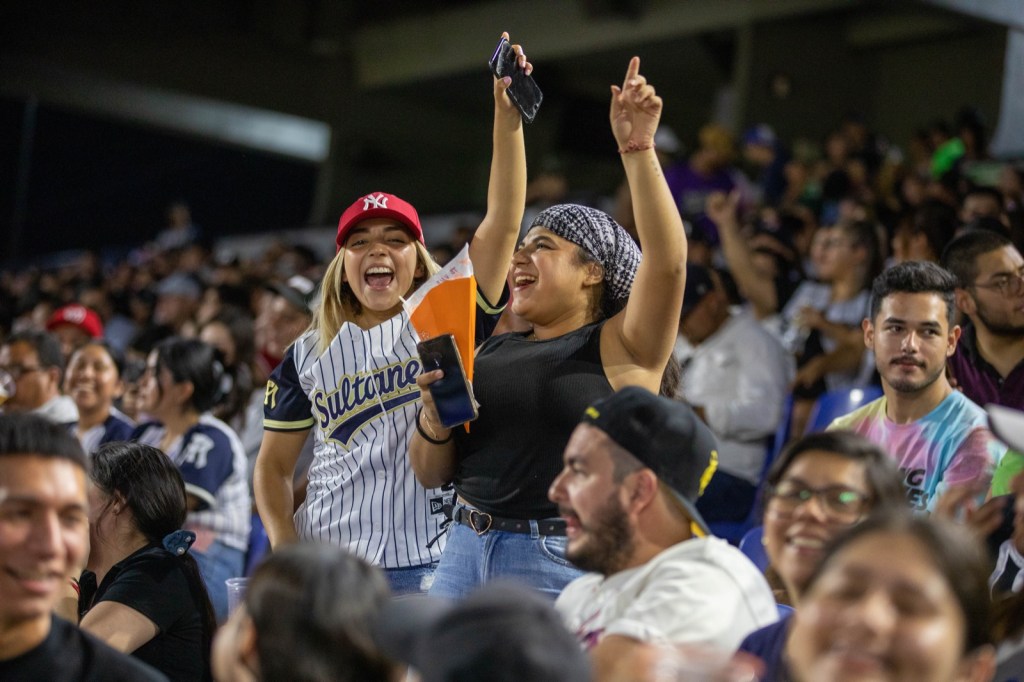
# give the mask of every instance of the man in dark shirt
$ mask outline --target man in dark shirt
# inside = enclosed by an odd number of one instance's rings
[[[964,325],[959,345],[947,364],[949,372],[966,396],[979,405],[997,404],[1024,411],[1024,259],[1008,237],[998,232],[981,229],[968,230],[945,249],[942,260],[944,266],[957,277],[956,304],[960,311],[970,319],[970,323]],[[1024,455],[1010,450],[993,474],[992,495],[1009,493],[1009,481],[1024,468]]]
[[[52,614],[53,608],[66,589],[70,576],[80,570],[88,550],[88,504],[86,494],[86,458],[78,442],[66,429],[36,414],[0,415],[0,678],[6,682],[25,680],[167,680],[163,675],[102,643]]]
[[[956,291],[956,306],[971,320],[964,329],[957,351],[949,360],[949,369],[966,396],[979,405],[994,403],[1024,410],[1024,259],[1006,236],[988,230],[971,230],[955,239],[943,253],[943,266],[955,275],[959,285]]]

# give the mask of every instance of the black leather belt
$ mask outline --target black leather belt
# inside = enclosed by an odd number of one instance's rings
[[[530,520],[497,517],[479,510],[459,507],[454,510],[452,519],[456,522],[469,527],[480,536],[491,530],[518,533],[531,533],[531,524]],[[560,519],[536,519],[539,535],[550,536],[566,536],[566,525],[564,520]]]

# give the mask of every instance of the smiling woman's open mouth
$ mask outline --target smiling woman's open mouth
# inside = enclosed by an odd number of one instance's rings
[[[392,269],[382,266],[376,266],[368,269],[365,275],[365,280],[370,287],[374,289],[383,289],[390,285],[394,278],[394,273]]]

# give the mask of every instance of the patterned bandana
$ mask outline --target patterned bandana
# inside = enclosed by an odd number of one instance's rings
[[[531,225],[545,227],[558,236],[580,246],[603,265],[606,294],[616,301],[628,298],[635,275],[642,256],[640,250],[628,233],[605,212],[577,204],[561,204],[546,209],[537,215]]]

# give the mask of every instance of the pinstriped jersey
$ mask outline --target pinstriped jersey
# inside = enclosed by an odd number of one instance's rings
[[[441,547],[425,547],[441,531],[441,491],[424,489],[418,484],[408,464],[407,453],[420,395],[415,380],[421,369],[415,346],[417,340],[404,312],[367,331],[346,321],[323,356],[317,354],[317,334],[309,331],[296,340],[268,381],[264,425],[267,430],[293,430],[314,427],[315,457],[309,471],[306,499],[294,515],[299,537],[339,545],[371,563],[388,568],[417,566],[438,560]]]
[[[346,321],[324,354],[317,354],[317,332],[309,331],[294,342],[268,382],[264,408],[264,428],[272,431],[315,430],[315,456],[308,475],[307,495],[294,517],[299,537],[339,545],[373,564],[388,568],[418,566],[439,560],[445,538],[428,548],[427,544],[441,533],[443,499],[453,494],[439,489],[424,489],[415,478],[408,460],[408,448],[420,402],[416,378],[422,371],[416,348],[417,338],[405,311],[367,331]],[[483,299],[478,296],[477,337],[486,336],[493,328],[499,309],[485,307]]]

